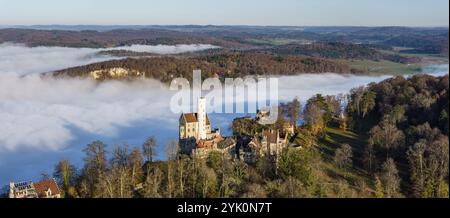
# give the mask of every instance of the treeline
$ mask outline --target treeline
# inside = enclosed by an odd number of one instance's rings
[[[89,30],[79,31],[55,30],[14,29],[0,29],[0,43],[7,42],[22,43],[31,46],[51,46],[74,47],[104,48],[138,44],[152,45],[165,44],[169,45],[184,44],[212,44],[224,47],[235,47],[244,48],[249,46],[244,44],[204,35],[163,29],[141,29],[137,30],[129,29],[120,29],[101,32]]]
[[[83,77],[89,76],[89,73],[96,70],[103,70],[113,68],[124,68],[130,70],[130,72],[139,72],[144,73],[147,78],[157,79],[163,82],[168,82],[177,77],[183,77],[191,80],[193,70],[201,69],[205,78],[213,76],[218,76],[224,78],[230,78],[241,77],[249,75],[293,75],[301,73],[321,73],[325,72],[344,73],[359,73],[345,64],[320,58],[298,57],[291,56],[285,57],[263,53],[246,53],[234,52],[234,53],[192,57],[165,57],[139,58],[130,58],[119,60],[115,60],[91,64],[59,71],[53,75],[58,76]],[[109,75],[105,73],[103,79],[108,79]]]
[[[378,51],[373,48],[374,46],[359,44],[336,42],[316,42],[318,43],[307,44],[303,45],[293,44],[284,45],[275,47],[270,49],[273,53],[281,55],[299,55],[323,58],[334,59],[344,59],[349,60],[353,59],[364,60],[372,60],[377,61],[386,60],[399,63],[415,63],[420,61],[420,58],[402,56],[400,55],[383,53]]]
[[[225,158],[221,153],[213,152],[205,159],[200,159],[179,155],[176,141],[171,141],[166,144],[165,149],[168,160],[164,161],[154,161],[156,141],[150,137],[144,144],[142,149],[134,148],[124,145],[115,147],[109,155],[104,143],[97,141],[87,145],[84,150],[85,154],[83,167],[78,169],[66,160],[60,161],[55,168],[54,175],[58,181],[65,198],[169,198],[184,197],[191,198],[244,197],[254,198],[263,197],[307,197],[316,196],[315,191],[320,191],[321,195],[326,194],[323,188],[314,178],[313,154],[309,151],[303,151],[291,149],[285,150],[278,161],[279,166],[276,168],[275,159],[269,157],[261,159],[257,165],[248,165],[241,161],[233,161]],[[344,190],[346,185],[341,185]]]
[[[99,55],[111,56],[118,57],[137,57],[154,56],[161,56],[159,55],[154,53],[146,52],[138,52],[126,50],[106,50],[96,53]]]
[[[431,54],[436,54],[448,57],[449,39],[448,32],[444,34],[439,34],[424,36],[417,34],[407,36],[395,37],[388,40],[383,43],[386,45],[396,46],[410,48],[400,52],[404,53]]]

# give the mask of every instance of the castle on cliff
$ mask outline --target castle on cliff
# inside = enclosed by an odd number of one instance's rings
[[[231,148],[235,143],[231,140],[223,137],[219,128],[213,130],[212,127],[211,122],[206,111],[206,98],[200,97],[197,101],[197,113],[183,113],[179,120],[179,139],[180,149],[181,153],[188,155],[195,155],[199,157],[205,157],[210,151],[231,152],[226,148]]]

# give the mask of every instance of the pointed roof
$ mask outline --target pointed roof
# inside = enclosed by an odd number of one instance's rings
[[[184,113],[180,116],[182,116],[182,120],[183,118],[186,122],[187,123],[193,123],[198,122],[198,113]],[[210,125],[210,122],[209,117],[210,116],[206,115],[206,125]]]
[[[39,196],[39,197],[44,196],[46,196],[46,191],[51,190],[51,194],[54,195],[60,194],[60,192],[55,180],[53,179],[49,180],[47,180],[36,183],[34,183],[34,185],[35,189]]]
[[[183,119],[188,123],[198,122],[197,118],[197,114],[195,113],[184,113],[186,114],[182,114]]]

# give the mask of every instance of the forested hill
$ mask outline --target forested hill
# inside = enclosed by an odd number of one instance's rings
[[[231,41],[193,33],[189,33],[160,29],[146,29],[142,30],[120,29],[110,31],[102,32],[88,30],[82,31],[52,30],[13,29],[0,29],[0,43],[7,42],[22,43],[32,47],[37,46],[52,46],[75,47],[102,48],[113,47],[136,44],[147,44],[151,45],[162,44],[172,45],[181,44],[212,44],[224,47],[239,48],[245,48],[250,46],[240,43]]]
[[[386,53],[380,52],[374,48],[378,48],[389,49],[389,48],[373,45],[366,45],[346,43],[336,42],[320,42],[318,43],[314,43],[302,45],[294,44],[290,44],[274,47],[268,50],[274,53],[282,55],[299,55],[315,57],[334,59],[349,59],[370,60],[377,61],[386,60],[398,63],[415,63],[420,61],[420,58],[414,57],[409,57],[396,54]]]
[[[364,166],[369,173],[376,173],[378,169],[383,168],[388,171],[399,173],[397,177],[384,178],[386,183],[394,184],[389,191],[393,193],[401,191],[404,195],[416,197],[448,197],[449,188],[448,182],[449,176],[449,74],[442,77],[436,77],[425,75],[419,75],[406,79],[402,77],[392,78],[377,84],[371,84],[367,87],[361,87],[352,90],[347,110],[350,127],[361,132],[368,132],[370,138],[364,149]]]
[[[58,77],[64,76],[75,77],[89,77],[93,71],[100,71],[98,80],[113,79],[117,78],[109,72],[110,69],[117,68],[122,68],[128,71],[126,75],[120,76],[127,79],[137,77],[144,75],[148,78],[158,79],[163,82],[167,82],[176,77],[182,77],[190,79],[192,75],[192,70],[201,69],[204,77],[218,76],[223,78],[228,77],[232,78],[250,75],[290,75],[304,73],[322,73],[326,72],[343,73],[360,73],[347,65],[339,62],[313,57],[280,56],[264,53],[231,53],[225,54],[185,57],[172,57],[166,56],[160,57],[130,58],[103,62],[57,71],[54,75]]]

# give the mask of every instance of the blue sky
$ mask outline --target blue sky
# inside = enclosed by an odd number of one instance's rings
[[[303,25],[311,26],[320,25],[324,26],[331,25],[381,26],[386,25],[417,26],[449,26],[449,0],[443,0],[219,0],[98,0],[0,0],[0,25],[62,24],[86,24],[117,25],[135,24],[139,25],[154,24],[194,24],[237,25]]]

